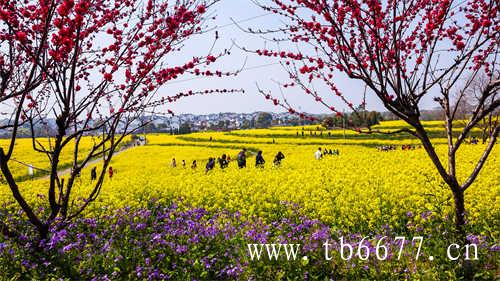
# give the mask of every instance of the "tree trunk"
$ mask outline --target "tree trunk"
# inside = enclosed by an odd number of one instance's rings
[[[458,234],[459,234],[462,241],[463,243],[465,238],[465,211],[464,196],[464,192],[460,190],[455,190],[457,191],[453,191],[455,206],[455,226]]]
[[[457,237],[461,247],[462,247],[468,244],[465,228],[465,215],[464,194],[463,190],[453,191],[455,206],[455,225],[458,236]],[[470,260],[466,260],[463,254],[460,259],[460,268],[457,276],[463,277],[463,280],[472,280],[475,272],[474,265]]]
[[[43,243],[47,243],[48,238],[49,234],[49,227],[47,224],[43,224],[43,226],[39,228],[38,229],[38,238],[36,242],[33,246],[33,250],[36,252],[43,252],[45,249],[46,248],[42,246]]]

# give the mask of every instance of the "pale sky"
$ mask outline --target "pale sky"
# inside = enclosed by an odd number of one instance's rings
[[[248,53],[233,46],[232,55],[223,57],[211,66],[210,70],[220,70],[224,72],[238,70],[244,66],[245,70],[235,77],[199,77],[193,78],[188,75],[167,83],[158,92],[158,96],[169,96],[182,92],[221,88],[230,89],[245,89],[246,94],[219,94],[189,97],[154,111],[166,112],[169,108],[177,114],[187,113],[200,114],[226,112],[233,112],[244,113],[259,111],[269,111],[280,112],[284,109],[275,106],[258,93],[256,83],[264,90],[270,91],[274,97],[282,98],[277,82],[290,82],[286,71],[279,65],[277,60]],[[208,23],[209,27],[217,29],[220,37],[214,49],[214,54],[231,47],[233,40],[240,46],[255,50],[267,47],[276,51],[276,46],[255,35],[244,32],[233,21],[240,22],[240,26],[246,28],[251,27],[255,29],[282,26],[281,18],[263,10],[250,0],[222,0],[215,6],[207,12],[216,16],[215,20]],[[194,56],[207,56],[215,35],[215,29],[207,33],[193,38],[187,41],[182,52],[170,57],[169,66],[182,65]],[[285,96],[291,105],[297,110],[310,113],[331,113],[326,108],[315,101],[298,88],[283,89]],[[334,78],[336,85],[355,105],[360,104],[363,95],[364,85],[358,81],[350,80],[338,76]],[[340,110],[347,108],[345,104],[327,89],[318,88],[316,89],[329,104]],[[367,94],[367,107],[371,110],[386,111],[374,95]],[[422,101],[422,108],[433,108],[436,104],[429,99]],[[296,51],[293,46],[284,46],[284,50]],[[0,108],[3,112],[9,110],[3,104]]]
[[[233,48],[232,55],[224,58],[216,63],[217,68],[224,71],[238,69],[246,62],[246,68],[252,68],[241,73],[237,77],[223,78],[206,78],[190,80],[180,79],[164,86],[159,92],[163,95],[169,95],[180,91],[216,88],[245,88],[246,94],[238,94],[214,95],[191,97],[169,105],[172,110],[177,113],[193,113],[197,114],[227,112],[283,111],[283,108],[276,107],[262,97],[257,91],[256,82],[263,89],[272,91],[273,95],[281,98],[281,93],[275,81],[288,82],[286,73],[279,64],[269,65],[278,61],[247,53],[237,48]],[[210,24],[214,26],[219,26],[218,31],[221,38],[218,42],[216,49],[220,50],[231,46],[233,39],[238,45],[253,49],[263,49],[266,45],[265,40],[243,31],[236,25],[231,25],[232,19],[237,22],[245,21],[238,25],[244,27],[263,28],[275,26],[280,26],[280,18],[272,14],[267,13],[257,6],[250,0],[223,0],[210,12],[216,12],[216,20]],[[298,89],[283,89],[287,99],[296,109],[310,113],[330,113],[327,109]],[[364,85],[357,81],[339,78],[337,77],[335,82],[340,90],[356,104],[361,102],[364,89]],[[186,52],[208,52],[209,47],[213,43],[214,31],[193,40],[186,46]],[[345,104],[326,90],[321,95],[332,105],[339,109],[348,108]],[[377,98],[368,94],[367,99],[368,109],[386,111]],[[436,105],[431,101],[425,99],[422,103],[423,108],[431,108]],[[320,93],[322,89],[317,89]]]

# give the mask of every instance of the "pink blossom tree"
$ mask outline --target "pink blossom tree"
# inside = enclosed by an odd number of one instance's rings
[[[81,214],[90,203],[96,200],[101,190],[110,161],[124,139],[143,125],[145,112],[154,112],[155,108],[195,94],[225,93],[236,91],[225,89],[191,91],[160,97],[157,93],[161,86],[187,75],[221,76],[236,74],[210,69],[209,65],[230,51],[214,53],[213,46],[200,49],[198,55],[179,64],[179,54],[190,38],[203,32],[207,22],[213,18],[206,13],[218,0],[141,1],[137,0],[28,0],[18,1],[0,0],[0,102],[12,108],[8,122],[3,124],[1,129],[10,132],[10,145],[0,149],[0,169],[13,197],[34,229],[38,242],[48,239],[52,229],[59,229]],[[24,184],[13,176],[10,166],[20,128],[23,124],[31,129],[33,151],[46,155],[49,163],[47,194],[48,206],[43,213],[27,202],[19,187]],[[76,199],[72,193],[76,178],[90,160],[104,156],[99,174],[90,191],[80,203],[72,204]],[[51,120],[55,120],[57,132],[49,134],[49,144],[41,144],[35,132]],[[60,161],[62,150],[72,151],[71,173],[62,177],[60,169]],[[0,230],[4,235],[16,239],[21,235],[14,225],[0,222]],[[89,136],[94,142],[89,151],[79,149],[83,138]]]
[[[460,181],[456,172],[456,154],[478,123],[500,106],[497,93],[500,87],[499,54],[500,22],[498,1],[477,0],[471,1],[436,0],[391,0],[387,1],[367,0],[272,0],[255,3],[265,10],[274,13],[283,19],[283,26],[272,30],[252,29],[247,30],[277,44],[262,50],[246,50],[262,56],[280,59],[284,68],[289,74],[291,81],[280,86],[285,87],[298,87],[328,109],[341,116],[341,112],[329,104],[323,96],[311,86],[321,84],[329,90],[330,96],[337,96],[353,110],[354,106],[349,97],[340,90],[334,82],[337,77],[346,77],[367,87],[369,93],[377,97],[386,109],[410,125],[410,129],[397,130],[407,132],[419,139],[442,179],[449,187],[453,194],[455,205],[456,227],[462,235],[465,221],[464,193],[475,181],[496,143],[499,130],[498,123],[488,133],[489,141],[474,168],[464,180]],[[426,129],[421,122],[421,106],[423,98],[432,98],[444,111],[448,151],[446,159],[439,157]],[[484,71],[488,80],[476,94],[477,100],[464,128],[456,128],[456,108],[461,99],[454,99],[455,94],[467,90],[476,76]],[[285,98],[281,100],[260,89],[262,94],[276,105],[284,107],[291,113],[307,118],[306,114],[298,112]]]

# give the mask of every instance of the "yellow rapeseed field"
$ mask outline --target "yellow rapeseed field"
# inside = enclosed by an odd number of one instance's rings
[[[140,206],[148,203],[152,197],[164,201],[181,199],[188,204],[203,207],[209,210],[226,209],[239,212],[246,216],[256,216],[270,220],[281,216],[283,212],[289,212],[281,203],[285,201],[295,203],[310,217],[320,219],[339,229],[366,231],[386,225],[398,228],[409,211],[415,214],[432,211],[446,219],[452,212],[452,198],[423,149],[404,151],[399,147],[403,144],[418,144],[417,140],[406,135],[389,136],[371,135],[360,135],[351,131],[336,130],[329,132],[312,126],[235,131],[230,133],[208,132],[180,136],[160,135],[148,135],[148,145],[133,148],[113,158],[112,165],[116,172],[112,180],[107,178],[98,201],[93,204],[87,214],[91,214],[92,210],[105,208],[114,209],[125,206]],[[500,179],[500,158],[499,149],[495,148],[479,177],[466,193],[466,201],[469,223],[481,225],[485,235],[498,237],[498,230],[486,226],[499,217]],[[457,173],[462,180],[469,174],[485,146],[465,144],[459,153]],[[43,202],[37,195],[46,193],[46,180],[40,180],[20,182],[22,193],[32,201]],[[232,159],[228,169],[222,170],[217,165],[213,171],[205,175],[205,165],[208,157],[217,157],[227,153]],[[83,173],[75,188],[74,201],[90,191],[89,167]],[[443,158],[446,154],[445,140],[439,136],[441,123],[432,122],[427,124],[435,134],[433,140],[437,150]],[[237,154],[244,146],[250,150],[247,169],[238,169],[236,162]],[[327,156],[318,162],[313,155],[318,146],[329,149],[339,149],[340,156]],[[251,154],[257,150],[262,150],[266,163],[263,169],[254,167],[255,156]],[[8,189],[5,185],[0,193],[0,203],[13,202]],[[280,167],[274,167],[272,163],[274,156],[280,150],[286,157]],[[398,150],[385,152],[377,151],[377,145],[397,144]],[[378,128],[383,130],[401,127],[402,122],[385,122]],[[415,227],[423,226],[424,220],[418,215],[412,217]],[[193,160],[198,160],[198,169],[190,169]],[[173,157],[177,162],[176,169],[170,166]],[[182,160],[186,160],[186,167],[182,167]]]
[[[31,138],[21,138],[16,140],[13,155],[13,161],[9,162],[11,171],[16,178],[28,178],[28,165],[32,165],[35,178],[36,177],[48,173],[50,162],[47,154],[35,151],[33,142]],[[64,149],[59,160],[59,167],[62,168],[70,166],[73,160],[74,141],[71,141]],[[99,137],[92,137],[88,136],[82,138],[79,145],[80,157],[83,159],[90,150],[94,144],[99,143]],[[42,149],[50,150],[54,143],[54,139],[44,138],[38,138],[36,144],[37,149]],[[6,150],[8,149],[10,143],[10,139],[0,139],[0,146]],[[127,138],[123,141],[125,143],[130,140]]]

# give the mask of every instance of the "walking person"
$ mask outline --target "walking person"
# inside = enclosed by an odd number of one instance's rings
[[[93,181],[97,179],[97,174],[96,169],[98,168],[94,167],[91,169],[91,181]]]
[[[186,166],[186,164],[185,160],[182,160],[182,167],[185,168]]]
[[[171,163],[171,167],[174,168],[176,167],[176,160],[177,159],[173,158]]]
[[[28,167],[28,175],[32,177],[33,179],[34,173],[34,166],[31,164],[29,164]]]
[[[79,181],[78,182],[82,183],[80,182],[82,182],[81,177],[81,171],[79,168],[77,171],[76,169],[76,173],[75,177],[76,175],[75,179]]]
[[[247,149],[246,148],[242,148],[244,149],[239,153],[237,158],[238,166],[239,168],[243,168],[246,167],[246,153]]]
[[[256,162],[255,166],[258,168],[264,168],[264,165],[265,161],[262,155],[262,151],[258,151],[256,158]]]
[[[314,154],[314,155],[317,160],[321,160],[323,155],[322,152],[322,150],[320,146],[318,149]]]
[[[206,174],[210,171],[215,167],[215,158],[210,157],[207,163],[206,168],[205,174]]]
[[[223,154],[221,158],[219,158],[219,164],[221,169],[224,169],[228,167],[228,163],[226,154]]]
[[[192,169],[196,169],[197,167],[197,161],[195,160],[193,160],[191,167]]]
[[[281,161],[286,157],[284,155],[280,150],[276,155],[273,162],[275,166],[279,166],[281,165]]]
[[[110,179],[112,179],[113,175],[114,175],[114,171],[112,166],[110,166],[108,170],[108,174]]]

